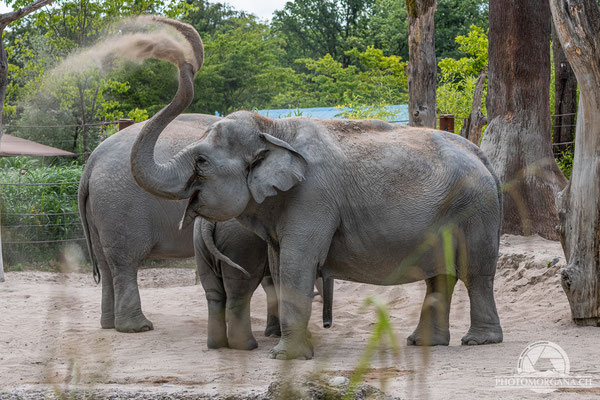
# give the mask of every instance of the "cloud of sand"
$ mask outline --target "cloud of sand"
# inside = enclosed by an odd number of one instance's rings
[[[138,63],[149,58],[165,60],[179,67],[185,62],[196,64],[192,48],[184,36],[173,28],[157,21],[148,16],[133,17],[122,21],[113,28],[118,33],[109,36],[90,47],[69,56],[50,73],[52,77],[58,78],[67,74],[81,73],[89,69],[95,68],[103,72],[110,71],[116,58]]]

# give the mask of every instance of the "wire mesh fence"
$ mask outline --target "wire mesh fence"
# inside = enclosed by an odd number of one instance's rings
[[[0,197],[2,201],[0,213],[2,231],[1,235],[4,260],[7,265],[28,262],[46,261],[56,259],[64,245],[70,242],[84,244],[84,237],[77,209],[77,196],[78,180],[69,182],[15,183],[0,183]],[[70,171],[72,175],[79,171]]]

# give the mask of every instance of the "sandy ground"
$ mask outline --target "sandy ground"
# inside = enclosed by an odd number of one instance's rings
[[[146,314],[154,323],[155,331],[137,334],[125,334],[99,328],[101,288],[93,283],[91,276],[75,273],[12,272],[6,274],[7,281],[0,285],[0,398],[29,398],[49,387],[61,390],[72,388],[86,389],[105,397],[119,393],[141,398],[161,394],[161,398],[193,396],[220,397],[236,394],[250,397],[265,392],[270,383],[279,379],[302,379],[312,372],[324,376],[350,376],[365,348],[376,318],[373,309],[363,309],[363,300],[373,294],[389,304],[392,321],[400,346],[400,356],[395,360],[389,348],[378,353],[366,378],[367,383],[384,389],[387,394],[400,398],[478,399],[485,398],[583,398],[600,396],[600,389],[561,390],[548,394],[535,393],[527,389],[496,389],[496,378],[515,374],[519,355],[528,344],[540,340],[549,340],[562,346],[570,359],[571,375],[592,375],[600,386],[600,328],[576,327],[570,320],[569,306],[556,274],[565,263],[560,244],[536,237],[503,236],[495,288],[496,299],[504,331],[504,344],[470,347],[460,346],[460,338],[468,330],[469,310],[466,288],[459,282],[453,299],[451,315],[451,346],[430,348],[407,347],[404,340],[416,326],[424,292],[424,282],[394,287],[381,287],[337,281],[334,302],[334,326],[328,330],[321,328],[321,303],[314,302],[311,324],[316,356],[313,360],[287,362],[268,359],[268,352],[277,342],[277,338],[265,338],[262,333],[266,320],[265,292],[258,288],[252,303],[254,332],[260,348],[250,352],[230,350],[208,350],[205,345],[207,308],[202,287],[194,285],[194,271],[187,269],[147,269],[140,272],[142,303]],[[556,257],[560,258],[555,266],[547,266]]]

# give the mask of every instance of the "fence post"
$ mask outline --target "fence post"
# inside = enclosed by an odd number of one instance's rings
[[[450,114],[444,114],[439,116],[439,129],[442,130],[454,133],[455,125],[455,119],[454,115]]]
[[[136,122],[132,119],[122,119],[118,120],[118,127],[119,131],[124,129],[134,124]]]
[[[2,249],[1,230],[1,217],[0,219],[0,283],[5,281],[4,274],[3,266]]]

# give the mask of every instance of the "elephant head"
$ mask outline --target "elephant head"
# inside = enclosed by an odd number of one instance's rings
[[[154,146],[161,133],[190,103],[193,97],[193,78],[196,71],[188,62],[179,65],[179,88],[172,102],[150,119],[141,130],[131,152],[131,167],[133,176],[140,187],[158,197],[169,199],[190,199],[181,224],[189,224],[197,215],[212,221],[223,221],[240,216],[251,201],[262,203],[266,197],[275,195],[278,191],[286,191],[305,178],[306,161],[290,144],[260,129],[259,116],[246,112],[235,113],[213,125],[202,139],[184,149],[168,162],[164,164],[157,164],[154,158]],[[181,31],[187,31],[186,38],[201,43],[198,35],[189,33],[191,26],[178,23],[175,27]],[[200,49],[201,45],[192,44],[193,48]]]

